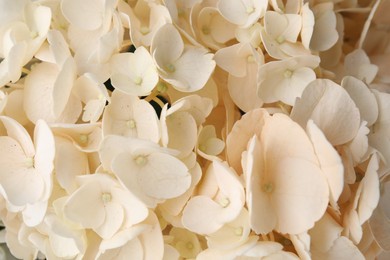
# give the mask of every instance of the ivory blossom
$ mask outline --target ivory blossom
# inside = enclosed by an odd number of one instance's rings
[[[89,259],[93,260],[120,259],[150,260],[323,259],[388,259],[390,255],[390,76],[389,0],[320,0],[83,0],[0,0],[0,259]]]

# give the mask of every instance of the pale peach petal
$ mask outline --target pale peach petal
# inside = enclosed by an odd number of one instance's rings
[[[323,79],[317,79],[308,85],[302,94],[301,98],[297,99],[291,113],[291,118],[304,127],[309,119],[312,119],[315,124],[320,128],[330,142],[334,145],[346,143],[354,138],[360,126],[360,114],[358,109],[353,101],[342,87],[329,80]]]
[[[265,118],[269,116],[266,110],[262,109],[256,109],[245,114],[233,127],[227,138],[226,142],[227,156],[229,164],[239,173],[243,172],[242,171],[241,164],[241,156],[242,152],[246,150],[248,142],[253,135],[256,134],[259,136],[262,130],[264,123]]]
[[[312,37],[310,43],[310,49],[318,51],[323,51],[327,50],[333,46],[337,42],[338,38],[338,33],[336,29],[336,16],[333,10],[333,3],[329,2],[325,3],[320,3],[314,6],[312,10],[314,14],[315,20]]]
[[[105,11],[104,1],[100,0],[96,2],[92,1],[93,0],[80,2],[73,0],[65,0],[61,2],[61,8],[62,12],[69,22],[74,25],[83,29],[88,30],[94,30],[99,28],[103,24],[103,19],[102,15]]]
[[[308,120],[306,131],[312,143],[322,171],[327,179],[329,185],[330,195],[330,202],[332,206],[336,209],[338,209],[337,202],[343,189],[344,185],[344,170],[341,158],[337,152],[329,142],[319,128],[315,124],[312,120]]]
[[[341,85],[348,93],[356,105],[359,109],[361,117],[361,120],[365,120],[370,127],[377,119],[378,115],[378,105],[374,95],[366,85],[361,81],[356,78],[349,76],[347,76],[342,79]]]
[[[317,251],[324,253],[330,250],[334,243],[336,239],[340,237],[342,229],[343,229],[341,225],[336,222],[328,213],[325,213],[323,217],[317,222],[313,228],[309,230],[309,232],[311,239],[311,248]]]
[[[378,173],[377,173],[379,166],[378,158],[376,153],[374,153],[371,158],[367,167],[367,169],[364,177],[360,184],[362,186],[362,190],[359,198],[357,210],[359,217],[361,225],[368,220],[372,214],[372,213],[377,206],[380,198],[379,183]]]
[[[264,156],[262,148],[256,135],[250,139],[248,144],[247,159],[244,171],[246,191],[246,197],[248,209],[251,229],[255,231],[258,234],[267,234],[273,230],[277,223],[277,216],[271,201],[269,199],[266,193],[262,192],[257,187],[261,181],[262,171],[264,170],[263,159]]]
[[[66,217],[75,222],[81,224],[85,228],[97,228],[102,225],[105,219],[105,214],[104,207],[102,199],[102,192],[96,184],[92,182],[85,184],[72,194],[68,199],[64,207],[64,212]]]

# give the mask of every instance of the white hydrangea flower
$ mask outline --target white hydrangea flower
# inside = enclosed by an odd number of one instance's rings
[[[316,79],[316,75],[314,70],[319,64],[320,60],[318,56],[298,56],[279,61],[271,61],[259,67],[258,80],[258,87],[257,92],[259,97],[266,103],[272,103],[277,101],[281,101],[289,105],[293,106],[297,97],[301,97],[302,93],[309,83]]]
[[[235,219],[240,213],[245,201],[244,189],[236,173],[225,163],[214,161],[213,162],[209,169],[210,174],[214,174],[218,185],[218,191],[215,197],[210,197],[203,195],[195,196],[189,200],[183,212],[182,220],[184,227],[194,232],[201,234],[209,234],[214,232],[221,228],[225,224]]]
[[[254,0],[241,0],[233,1],[219,0],[217,7],[220,12],[228,21],[241,27],[247,28],[254,24],[258,19],[263,17],[267,8],[268,4],[268,0],[262,0],[258,1]]]
[[[71,194],[64,204],[64,213],[67,218],[76,223],[78,223],[85,228],[91,228],[100,236],[104,239],[109,239],[119,231],[123,227],[130,227],[144,220],[148,214],[148,210],[145,205],[130,193],[127,189],[123,188],[117,180],[108,175],[96,173],[92,175],[79,176],[78,179],[80,186],[76,191]]]
[[[144,100],[140,99],[136,96],[129,95],[116,90],[112,93],[111,102],[105,109],[102,122],[103,133],[105,136],[113,134],[118,135],[127,136],[149,140],[153,142],[158,143],[160,139],[160,125],[155,111],[151,105]]]
[[[47,124],[43,120],[38,120],[34,132],[34,144],[27,131],[17,122],[11,118],[1,116],[0,119],[9,135],[0,137],[0,150],[1,154],[0,159],[1,170],[0,187],[0,191],[9,205],[10,210],[14,212],[21,212],[23,216],[23,221],[29,226],[34,226],[39,224],[43,219],[45,215],[48,201],[50,197],[53,183],[52,182],[53,163],[55,151],[53,134]]]
[[[0,45],[0,58],[4,58],[0,63],[0,87],[1,87],[10,82],[16,82],[21,77],[22,67],[28,63],[33,57],[45,40],[50,27],[51,17],[51,12],[50,8],[38,4],[34,2],[26,1],[14,1],[10,2],[3,0],[0,4],[2,12],[0,20],[0,38],[2,43]]]
[[[141,47],[137,48],[134,53],[121,53],[114,55],[111,59],[111,83],[116,89],[130,95],[144,96],[149,95],[158,82],[159,78],[156,67],[150,54],[142,45]]]
[[[204,87],[215,67],[215,61],[212,59],[214,54],[208,53],[206,49],[193,46],[185,45],[177,29],[171,24],[166,24],[158,30],[153,39],[151,47],[151,53],[158,67],[160,77],[167,81],[180,91],[191,92],[198,90]]]
[[[141,200],[149,207],[154,208],[158,203],[170,198],[174,198],[181,195],[190,187],[191,181],[191,177],[185,164],[172,155],[173,151],[165,149],[150,141],[127,137],[115,136],[105,136],[100,148],[99,155],[105,169],[113,172],[128,190]]]

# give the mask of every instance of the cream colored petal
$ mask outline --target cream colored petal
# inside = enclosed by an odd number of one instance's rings
[[[313,31],[315,23],[315,19],[314,15],[309,6],[309,3],[305,3],[302,8],[301,10],[302,14],[302,23],[301,36],[301,40],[303,44],[306,49],[309,49],[310,42],[313,34]]]
[[[336,239],[340,237],[343,227],[339,224],[332,218],[330,214],[325,213],[323,217],[317,222],[313,228],[309,230],[311,241],[311,248],[323,253],[325,253],[329,251],[333,245]]]
[[[264,177],[264,152],[261,147],[257,136],[253,136],[250,140],[248,144],[247,160],[245,165],[243,165],[244,171],[246,191],[246,200],[249,213],[250,227],[258,234],[266,234],[272,231],[276,227],[277,221],[277,216],[269,196],[261,190],[261,184]]]
[[[363,255],[355,245],[346,237],[342,236],[336,240],[333,246],[329,251],[325,253],[321,253],[317,251],[313,251],[312,253],[312,257],[316,259],[332,260],[333,259],[348,260],[353,259],[360,260],[364,260],[365,258]]]
[[[231,222],[227,223],[220,229],[216,232],[208,235],[207,238],[207,243],[210,248],[216,248],[224,250],[231,249],[240,245],[246,242],[250,233],[251,229],[249,223],[249,219],[248,212],[244,207],[239,216]]]
[[[13,139],[3,135],[0,139],[0,163],[2,171],[0,173],[1,176],[0,183],[4,197],[12,204],[16,206],[24,206],[28,203],[32,204],[38,201],[43,196],[45,188],[45,183],[39,172],[36,171],[32,166],[33,158],[27,157],[19,144]]]
[[[266,164],[267,171],[261,184],[262,192],[266,193],[270,193],[270,200],[273,205],[278,218],[276,230],[283,233],[298,234],[306,231],[313,226],[315,222],[324,214],[329,201],[329,190],[327,182],[320,169],[311,143],[308,137],[302,128],[287,116],[283,114],[274,114],[272,117],[268,118],[264,125],[260,140],[264,147],[264,160]],[[285,147],[281,151],[279,147]],[[293,158],[290,154],[294,154]]]
[[[40,172],[46,178],[51,175],[54,167],[53,162],[54,164],[55,152],[55,146],[53,134],[46,122],[42,120],[38,120],[35,127],[34,134],[35,150],[36,152],[34,158],[34,166],[36,170]]]
[[[257,70],[257,64],[253,64],[248,67],[247,75],[245,77],[239,78],[229,75],[228,80],[228,87],[229,93],[231,97],[234,102],[239,108],[245,112],[261,107],[263,105],[263,101],[257,94],[257,85],[256,83],[258,75]]]
[[[160,199],[167,199],[179,196],[189,188],[191,181],[191,177],[186,166],[181,161],[170,155],[162,153],[153,153],[148,156],[146,165],[139,170],[138,181],[144,192],[150,196]],[[119,159],[121,156],[118,156],[118,161]]]
[[[363,223],[367,221],[378,204],[380,196],[379,185],[378,171],[379,165],[378,159],[376,154],[374,153],[371,158],[367,167],[366,171],[365,176],[361,182],[362,187],[362,191],[359,198],[357,211],[360,219],[360,223]]]
[[[40,224],[44,219],[47,212],[48,201],[44,201],[39,201],[33,204],[27,204],[25,208],[22,212],[23,220],[26,225],[30,227],[34,227]]]
[[[197,138],[197,128],[196,123],[193,117],[187,112],[177,112],[166,119],[166,127],[168,135],[168,141],[166,146],[170,148],[175,149],[181,152],[181,156],[187,156],[194,148],[196,144]]]
[[[201,154],[213,155],[215,156],[219,154],[223,151],[225,147],[225,143],[220,139],[216,137],[215,127],[212,125],[208,125],[204,127],[203,127],[199,134],[198,139],[198,143],[197,147],[198,149],[198,153],[202,156]]]
[[[248,142],[253,135],[256,134],[260,135],[262,128],[264,124],[264,120],[269,116],[266,110],[262,109],[255,109],[245,114],[240,120],[236,122],[228,136],[226,142],[227,156],[229,164],[239,173],[243,172],[242,171],[241,164],[241,156],[242,152],[246,150]]]
[[[330,193],[330,202],[332,206],[336,209],[338,208],[337,203],[339,197],[343,189],[344,185],[344,170],[341,158],[337,152],[329,142],[319,128],[315,124],[312,120],[308,120],[306,131],[312,143],[322,171],[325,175],[328,182]]]
[[[378,105],[375,96],[363,82],[351,76],[347,76],[342,79],[341,85],[348,93],[356,105],[359,109],[361,117],[361,120],[365,120],[370,127],[377,119],[378,115]]]
[[[103,224],[105,220],[106,214],[105,209],[102,198],[102,190],[96,182],[90,182],[85,184],[77,190],[69,197],[64,206],[64,213],[66,217],[75,222],[81,224],[85,228],[97,228]]]
[[[2,105],[0,103],[0,113],[12,118],[19,122],[19,123],[23,125],[27,125],[30,121],[28,119],[24,110],[25,109],[21,109],[23,106],[23,99],[24,91],[20,89],[19,91],[18,89],[13,91],[6,96],[4,96]],[[3,114],[1,110],[1,108],[3,106],[4,110]]]
[[[129,152],[133,153],[135,149],[143,148],[145,152],[157,151],[161,151],[163,149],[160,146],[154,143],[145,141],[138,139],[132,138],[128,138],[116,135],[107,135],[103,140],[99,148],[99,156],[102,163],[104,169],[111,171],[111,165],[114,158],[118,155],[124,152]]]
[[[150,229],[150,225],[145,224],[141,224],[125,229],[123,229],[118,232],[112,237],[108,239],[102,240],[99,246],[99,251],[104,252],[109,250],[110,249],[114,249],[119,248],[127,244],[127,243],[137,241],[137,243],[140,243],[139,239],[137,238],[141,233],[146,231]],[[141,243],[139,246],[143,247],[142,246]]]
[[[113,202],[104,205],[105,214],[105,218],[103,223],[98,227],[94,228],[94,231],[100,236],[104,239],[106,239],[110,238],[119,230],[123,223],[125,217],[124,215],[124,211],[121,205],[117,203]]]
[[[234,24],[241,25],[245,24],[247,20],[248,14],[246,11],[245,5],[244,5],[243,1],[239,0],[237,1],[219,1],[218,4],[218,9],[222,15],[226,19],[230,22]]]
[[[205,196],[197,196],[190,199],[183,211],[182,222],[185,228],[193,232],[200,234],[208,234],[212,233],[216,231],[223,226],[224,223],[221,223],[218,217],[220,216],[223,209],[220,204]]]
[[[371,64],[370,60],[364,50],[360,49],[357,49],[347,55],[344,60],[344,67],[346,71],[346,74],[357,78],[361,80],[367,84],[370,84],[374,79],[378,72],[378,66],[374,64]]]
[[[4,126],[7,132],[7,135],[17,141],[23,150],[25,154],[27,157],[31,157],[35,155],[35,148],[30,136],[24,127],[22,126],[16,121],[12,118],[4,116],[0,116],[0,119]]]
[[[244,189],[239,178],[237,174],[226,162],[222,162],[214,160],[212,165],[213,169],[220,191],[223,200],[227,199],[228,205],[224,206],[225,210],[225,217],[224,221],[230,221],[234,219],[240,213],[241,209],[244,205],[245,199]]]
[[[163,78],[170,83],[177,89],[184,92],[193,92],[201,89],[206,84],[215,68],[216,64],[213,58],[213,54],[207,53],[202,49],[191,47],[186,47],[181,57],[171,64],[173,67],[169,69],[168,75],[159,75]]]
[[[81,2],[73,0],[62,0],[61,3],[61,10],[63,14],[70,23],[85,30],[94,30],[99,28],[102,24],[105,13],[105,9],[104,2],[100,0],[96,2],[91,0],[83,1]]]
[[[36,122],[40,118],[44,119],[48,122],[53,122],[55,119],[53,104],[54,102],[52,94],[55,81],[58,75],[59,71],[56,65],[47,63],[40,63],[33,68],[30,74],[26,77],[24,93],[24,109],[26,112],[27,116],[32,122]]]
[[[187,169],[183,163],[174,157],[161,153],[153,153],[143,157],[143,155],[134,155],[127,153],[122,153],[114,158],[112,165],[114,172],[126,187],[135,195],[148,205],[149,205],[152,197],[156,201],[176,197],[182,194],[189,188],[191,181],[191,177],[189,174]],[[137,158],[142,158],[145,160],[144,165],[137,164]],[[127,174],[130,170],[133,174]]]
[[[71,141],[65,138],[59,137],[55,137],[55,145],[56,151],[55,162],[56,178],[59,184],[70,194],[77,189],[77,185],[75,179],[76,176],[89,173],[89,168],[87,155],[83,152],[76,148]]]
[[[338,33],[336,29],[336,16],[333,10],[333,3],[328,2],[326,3],[322,3],[318,4],[312,8],[315,18],[315,22],[312,37],[310,43],[310,49],[318,51],[324,51],[329,49],[337,42],[338,38]]]
[[[321,129],[329,141],[334,145],[343,144],[353,139],[359,129],[360,121],[360,114],[358,109],[346,91],[341,87],[332,81],[324,79],[317,79],[308,85],[302,94],[301,98],[297,100],[291,114],[291,118],[304,127],[309,118]]]
[[[250,44],[245,44],[239,43],[234,45],[223,48],[218,50],[215,55],[215,60],[218,66],[228,72],[232,75],[236,77],[244,77],[247,73],[247,68],[248,58],[252,53]]]
[[[179,33],[175,27],[171,24],[166,24],[158,30],[153,38],[151,46],[151,53],[158,66],[161,68],[168,65],[173,63],[175,61],[181,56],[184,49],[184,44],[182,39]]]
[[[148,210],[146,206],[132,194],[126,190],[121,188],[113,187],[111,189],[111,194],[113,198],[116,202],[121,204],[125,213],[124,221],[124,225],[128,226],[136,224],[144,220],[148,215]]]

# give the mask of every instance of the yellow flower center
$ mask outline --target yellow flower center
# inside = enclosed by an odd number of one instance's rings
[[[134,79],[134,83],[137,85],[141,85],[143,81],[144,80],[140,77],[138,76]]]
[[[206,145],[202,144],[200,145],[199,146],[199,150],[203,152],[206,152]]]
[[[143,25],[140,29],[141,34],[144,35],[148,34],[150,31],[150,29],[148,27],[144,26]]]
[[[274,189],[274,185],[270,182],[268,183],[267,183],[262,186],[262,190],[267,193],[272,193]]]
[[[230,203],[230,202],[229,198],[224,198],[220,200],[219,204],[224,208],[226,208]]]
[[[278,37],[277,37],[276,41],[280,44],[284,42],[285,41],[285,37],[281,35]]]
[[[156,87],[158,92],[163,93],[165,93],[166,92],[168,88],[166,84],[164,82],[160,82],[156,85],[158,86]]]
[[[234,230],[235,235],[240,236],[243,234],[243,228],[241,227],[239,227]]]
[[[175,72],[176,69],[174,65],[172,64],[167,64],[165,67],[168,72],[171,73]]]
[[[253,13],[255,10],[255,8],[251,6],[246,8],[246,13],[249,14]]]
[[[88,135],[84,134],[80,134],[80,137],[79,138],[81,143],[86,144],[88,141]]]
[[[202,29],[203,34],[207,35],[210,34],[210,28],[206,26],[203,26]]]
[[[186,248],[190,250],[194,248],[194,247],[193,243],[189,242],[186,243]]]
[[[129,119],[126,123],[126,126],[131,129],[134,129],[136,127],[136,123],[132,118],[130,121]]]
[[[111,202],[112,198],[111,194],[109,193],[103,193],[101,196],[101,198],[104,204]]]
[[[291,78],[293,73],[291,70],[285,70],[285,72],[283,74],[285,78]]]
[[[247,62],[250,63],[254,63],[255,61],[255,59],[253,55],[248,55],[247,58]]]
[[[139,156],[138,156],[134,159],[137,165],[142,166],[146,164],[147,162],[147,158],[145,156],[141,155]]]
[[[37,38],[38,36],[38,32],[34,31],[31,31],[30,33],[30,37],[33,39]]]
[[[26,167],[29,168],[33,168],[34,166],[34,164],[35,162],[33,157],[28,157],[25,162]]]

